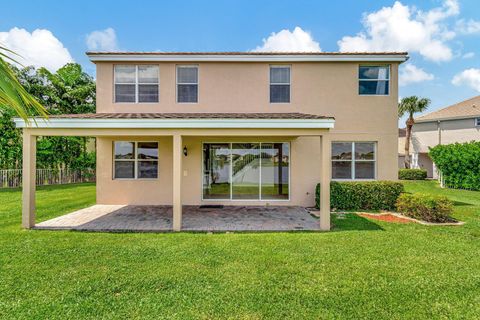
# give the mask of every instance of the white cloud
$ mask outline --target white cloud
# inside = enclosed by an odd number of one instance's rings
[[[447,42],[455,37],[455,32],[449,30],[446,24],[446,19],[460,14],[457,0],[446,0],[441,7],[434,8],[428,11],[424,12],[408,6],[396,1],[392,7],[385,7],[375,12],[364,15],[362,23],[365,29],[355,36],[344,36],[338,43],[340,51],[351,51],[355,52],[366,51],[402,51],[417,52],[427,59],[434,61],[447,61],[452,59],[453,55],[452,51]]]
[[[252,51],[261,52],[320,52],[321,50],[319,43],[314,40],[310,33],[297,26],[293,31],[293,32],[287,29],[282,30],[276,33],[274,31],[266,40],[264,37],[262,46],[258,46]]]
[[[462,19],[458,21],[457,20],[456,27],[457,32],[464,34],[475,34],[480,33],[480,21],[470,20],[466,21]]]
[[[95,51],[117,51],[118,49],[116,34],[114,28],[108,28],[104,30],[97,30],[90,33],[86,36],[86,42],[88,50]]]
[[[473,58],[475,55],[475,53],[473,52],[468,52],[464,54],[463,54],[462,58],[467,59]]]
[[[7,32],[0,32],[0,44],[22,56],[20,57],[13,57],[25,66],[44,67],[51,71],[55,71],[67,63],[74,61],[68,50],[49,30],[43,29],[36,29],[31,33],[26,30],[15,27]]]
[[[480,92],[480,69],[471,68],[463,71],[454,76],[452,80],[452,84],[459,86],[465,85],[470,87],[479,92]]]
[[[399,75],[399,85],[404,86],[409,84],[422,82],[432,80],[434,79],[434,75],[426,72],[421,68],[419,68],[412,64],[406,64],[401,67]]]

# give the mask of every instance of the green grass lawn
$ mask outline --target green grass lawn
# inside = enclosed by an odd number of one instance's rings
[[[440,189],[435,182],[410,182],[405,184],[408,191],[419,191],[446,195],[455,201],[455,218],[467,222],[462,227],[430,227],[413,224],[391,224],[369,220],[350,214],[344,219],[334,219],[335,231],[326,233],[306,233],[172,234],[118,234],[57,231],[25,231],[20,228],[21,195],[19,190],[0,190],[0,318],[10,319],[159,318],[194,319],[228,318],[243,319],[277,318],[282,319],[328,318],[345,319],[413,319],[480,318],[480,192]],[[37,192],[38,220],[43,220],[95,203],[95,188],[92,184],[40,188]]]

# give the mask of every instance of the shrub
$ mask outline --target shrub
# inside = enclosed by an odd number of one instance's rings
[[[331,192],[330,194],[331,208],[339,210],[391,210],[395,209],[395,205],[398,197],[404,190],[404,185],[398,182],[388,181],[349,182],[341,182],[331,181]],[[320,184],[318,184],[316,188],[316,205],[318,209],[320,206]]]
[[[400,169],[398,173],[398,176],[400,180],[425,180],[427,177],[427,171],[424,169]]]
[[[412,194],[402,193],[396,202],[397,211],[402,213],[410,217],[429,222],[448,222],[453,220],[450,216],[453,211],[453,204],[447,197],[418,193]]]
[[[444,182],[448,187],[475,190],[480,190],[480,141],[475,142],[465,143],[462,144],[458,143],[446,145],[440,145],[430,148],[429,155],[435,164],[437,168],[441,171]]]

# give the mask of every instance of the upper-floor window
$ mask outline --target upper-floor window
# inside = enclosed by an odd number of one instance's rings
[[[359,66],[359,95],[389,95],[390,68],[387,64],[387,66]]]
[[[376,175],[375,171],[376,155],[376,146],[374,142],[332,142],[332,179],[345,180],[368,179],[375,179]]]
[[[155,65],[115,65],[114,70],[114,97],[116,103],[155,103],[159,101],[159,68]]]
[[[182,66],[177,66],[176,72],[177,90],[177,103],[198,103],[198,66],[194,65],[184,65]]]
[[[114,171],[113,169],[114,179],[154,179],[158,177],[158,142],[145,142],[123,141],[114,141]]]
[[[290,66],[270,66],[270,103],[290,103]]]
[[[479,117],[475,119],[475,122],[476,126],[480,126],[480,117]]]

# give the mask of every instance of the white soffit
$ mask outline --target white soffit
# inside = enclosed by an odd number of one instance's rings
[[[153,128],[166,129],[187,128],[210,129],[233,129],[237,128],[250,129],[329,129],[334,128],[335,119],[97,119],[73,118],[35,119],[30,119],[28,123],[19,118],[15,118],[14,121],[17,128],[72,128],[70,129],[81,128],[116,129],[128,129],[135,128],[140,129],[144,128],[149,129]]]

